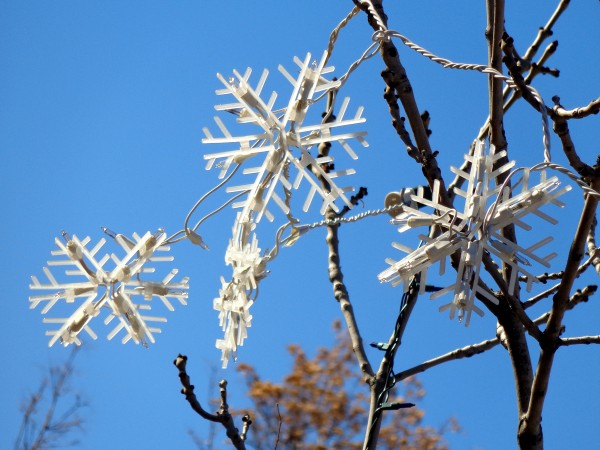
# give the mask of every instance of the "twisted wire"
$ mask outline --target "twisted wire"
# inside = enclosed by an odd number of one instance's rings
[[[378,31],[373,34],[373,40],[380,41],[387,40],[391,37],[395,37],[400,39],[404,45],[416,52],[445,68],[477,71],[491,75],[495,78],[502,80],[512,89],[516,89],[517,86],[512,77],[505,75],[493,68],[488,66],[479,64],[459,63],[438,56],[430,52],[426,49],[411,41],[406,37],[395,31],[389,30],[384,31]],[[544,162],[551,162],[550,141],[550,134],[548,122],[547,108],[539,92],[532,86],[527,86],[527,88],[532,94],[539,104],[539,108],[542,118],[542,124],[543,136],[542,140],[544,148]]]
[[[327,50],[326,49],[325,66],[327,63],[332,53],[340,31],[348,24],[350,20],[360,12],[360,8],[356,5],[345,18],[334,28],[330,34]]]
[[[288,210],[286,216],[289,222],[293,224],[298,222],[299,220],[294,217],[292,213],[291,202],[292,193],[290,189],[289,189],[283,185],[284,195],[284,203]],[[286,180],[289,180],[289,161],[284,164],[283,171],[283,175]]]
[[[344,74],[338,78],[339,84],[335,87],[328,89],[323,92],[310,103],[316,103],[329,94],[329,92],[336,92],[340,90],[344,85],[348,79],[349,76],[365,61],[371,58],[377,54],[379,50],[380,46],[380,42],[373,42],[363,53],[360,58],[353,62]]]
[[[337,217],[333,219],[326,219],[316,222],[309,224],[305,224],[295,227],[303,232],[312,229],[324,226],[332,226],[337,225],[341,223],[349,223],[358,221],[371,216],[375,216],[383,214],[388,214],[394,210],[400,210],[402,207],[402,205],[392,205],[387,207],[379,209],[371,210],[366,211],[353,216],[347,217]]]
[[[379,50],[380,46],[380,42],[373,42],[363,53],[360,58],[353,62],[348,69],[345,74],[339,77],[340,85],[335,89],[339,90],[345,83],[350,75],[365,61],[371,58],[377,54]]]
[[[364,0],[360,2],[362,5],[366,6],[373,18],[376,22],[378,26],[381,31],[387,31],[388,29],[378,12],[370,0]]]
[[[565,167],[555,163],[549,162],[543,162],[534,166],[529,170],[542,170],[548,168],[555,170],[565,175],[575,182],[584,192],[585,194],[600,198],[600,192],[596,191],[576,174],[571,171]]]
[[[388,214],[393,211],[401,211],[403,207],[402,203],[378,209],[370,210],[348,217],[337,217],[333,219],[326,219],[308,224],[303,224],[292,227],[301,235],[313,229],[325,226],[334,226],[343,223],[350,223],[358,221],[368,217]],[[571,179],[583,190],[585,194],[600,198],[600,192],[593,189],[584,181],[568,169],[558,164],[550,162],[543,162],[529,168],[530,171],[539,171],[547,168],[558,171]],[[509,178],[517,172],[525,168],[520,168],[513,171],[509,174]],[[284,241],[290,238],[289,237],[283,240]]]
[[[516,90],[518,87],[512,77],[506,75],[487,65],[467,63],[458,63],[436,55],[395,31],[389,30],[370,1],[366,0],[360,3],[366,6],[380,29],[372,34],[373,42],[357,60],[351,64],[346,73],[339,77],[340,84],[334,89],[339,90],[345,83],[350,75],[365,61],[377,54],[383,42],[389,41],[393,37],[400,39],[403,44],[409,48],[445,68],[476,71],[490,75],[505,82],[509,88]],[[544,162],[551,162],[551,153],[550,128],[548,124],[547,108],[539,92],[531,85],[526,86],[538,103],[542,121],[542,142],[544,150]],[[347,24],[354,12],[354,8],[351,13],[331,32],[330,43],[326,53],[328,59],[340,29]],[[327,94],[323,93],[315,101],[315,102]]]
[[[337,91],[344,85],[348,78],[358,67],[363,62],[377,54],[381,44],[375,40],[367,49],[358,60],[354,61],[344,74],[338,78],[339,85],[324,92],[311,102],[315,103],[327,95],[328,91]],[[328,62],[341,29],[346,26],[351,19],[360,12],[361,8],[359,6],[355,6],[351,11],[331,32],[326,55],[325,63]],[[371,2],[367,0],[360,3],[366,6],[376,21],[381,30],[387,30],[387,28]]]

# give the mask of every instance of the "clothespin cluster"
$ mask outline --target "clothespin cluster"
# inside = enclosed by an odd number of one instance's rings
[[[205,155],[207,170],[216,167],[220,168],[219,178],[224,178],[233,165],[245,164],[244,174],[254,176],[254,182],[227,187],[227,193],[248,192],[241,201],[233,204],[234,208],[242,208],[242,217],[251,217],[254,223],[258,223],[264,215],[272,222],[273,216],[268,207],[272,200],[286,214],[290,214],[290,206],[285,200],[292,190],[298,190],[304,179],[310,186],[303,207],[304,212],[308,211],[316,194],[322,199],[321,214],[328,206],[338,211],[337,199],[349,207],[353,207],[345,194],[353,188],[337,186],[337,178],[355,173],[353,169],[329,171],[323,169],[323,164],[333,163],[334,157],[330,155],[316,155],[310,150],[322,143],[339,142],[353,160],[358,157],[347,140],[355,139],[366,148],[365,132],[334,133],[339,128],[363,123],[362,107],[358,108],[353,118],[345,119],[349,98],[345,99],[334,120],[328,122],[306,125],[305,120],[310,106],[320,98],[317,94],[337,89],[339,82],[327,80],[324,76],[332,71],[334,67],[325,67],[325,55],[320,62],[312,61],[309,53],[304,60],[294,59],[300,70],[296,78],[280,65],[279,70],[292,85],[292,93],[285,108],[274,110],[277,93],[273,92],[267,102],[263,101],[261,94],[269,72],[265,69],[254,89],[250,84],[251,69],[247,69],[243,75],[234,70],[233,76],[227,79],[220,74],[216,75],[225,87],[216,91],[217,95],[232,95],[235,102],[215,106],[217,110],[236,114],[238,124],[251,124],[259,127],[256,132],[242,136],[233,136],[218,115],[214,120],[224,137],[215,137],[207,127],[203,129],[205,135],[204,144],[236,144],[238,148]],[[315,174],[327,182],[328,189],[324,189]],[[296,175],[293,181],[288,173],[290,169],[295,170]],[[258,162],[253,164],[246,162],[251,159]],[[288,194],[283,195],[281,189]]]
[[[251,325],[252,317],[249,310],[258,294],[258,282],[267,276],[266,265],[269,257],[262,256],[255,233],[250,237],[253,226],[249,221],[242,221],[239,215],[233,228],[233,236],[229,243],[225,257],[226,264],[232,266],[233,272],[231,280],[227,282],[221,277],[222,287],[219,292],[219,297],[215,298],[213,304],[215,310],[219,311],[219,322],[225,337],[216,341],[216,347],[222,351],[222,366],[226,369],[230,357],[236,358],[237,347],[242,346],[247,335],[247,330]]]
[[[106,241],[103,237],[95,246],[87,248],[91,241],[90,236],[82,240],[63,231],[63,239],[54,239],[58,249],[51,253],[54,257],[43,270],[49,283],[42,283],[33,275],[30,289],[50,292],[30,297],[30,307],[33,309],[44,303],[41,313],[45,315],[52,310],[62,313],[77,308],[67,318],[45,317],[43,323],[60,324],[59,328],[45,332],[50,338],[49,347],[59,341],[65,346],[74,343],[81,346],[80,332],[85,331],[92,339],[98,339],[89,322],[104,312],[104,323],[108,324],[116,317],[119,322],[107,336],[109,341],[124,329],[123,343],[133,340],[136,344],[147,346],[147,342],[155,343],[154,333],[161,333],[160,329],[149,322],[166,322],[166,317],[150,316],[141,313],[151,309],[150,301],[157,297],[169,311],[174,311],[171,301],[175,300],[186,306],[188,283],[187,277],[178,282],[172,281],[178,271],[174,268],[161,280],[151,280],[146,276],[155,272],[152,262],[173,261],[173,256],[158,256],[159,252],[168,252],[169,248],[162,245],[166,237],[162,228],[153,234],[148,232],[143,236],[134,233],[132,239],[103,228],[106,234],[113,238],[124,254],[121,258],[114,253],[99,255]],[[54,266],[67,266],[64,274],[56,275],[50,270]],[[105,268],[110,261],[113,269]]]
[[[239,125],[251,124],[256,128],[252,134],[234,137],[220,117],[213,118],[223,137],[215,137],[207,127],[203,129],[205,136],[202,143],[236,145],[233,149],[205,155],[208,171],[214,167],[220,169],[219,178],[224,179],[240,166],[244,168],[242,173],[254,177],[249,183],[227,185],[226,191],[240,197],[232,206],[240,209],[233,227],[233,237],[228,245],[225,261],[234,270],[230,281],[223,280],[219,295],[214,301],[214,307],[219,313],[219,323],[224,332],[224,339],[218,339],[216,345],[222,352],[223,368],[231,357],[236,358],[237,347],[243,345],[252,317],[249,311],[258,293],[258,282],[267,275],[266,263],[270,256],[261,255],[256,236],[252,231],[264,216],[271,222],[275,216],[269,208],[274,203],[291,221],[294,214],[291,203],[292,194],[300,189],[302,184],[308,184],[308,192],[302,206],[304,212],[309,211],[315,197],[321,198],[321,215],[329,207],[339,212],[340,205],[353,206],[346,194],[352,191],[352,187],[337,185],[340,177],[356,173],[353,169],[332,170],[332,163],[339,160],[330,154],[315,154],[319,144],[338,142],[350,158],[356,160],[357,155],[347,141],[355,139],[366,148],[365,132],[336,133],[338,129],[364,123],[361,106],[352,118],[345,118],[350,99],[345,98],[335,117],[330,110],[331,120],[308,125],[308,109],[329,91],[335,91],[340,83],[325,77],[335,69],[325,66],[326,55],[318,63],[308,54],[304,60],[293,58],[298,67],[298,75],[293,75],[280,65],[278,70],[292,86],[292,93],[283,109],[275,109],[277,93],[273,92],[266,102],[261,97],[269,72],[265,69],[255,87],[250,84],[251,68],[242,74],[234,70],[232,78],[216,75],[225,88],[215,91],[218,96],[233,96],[233,102],[217,105],[215,110],[233,113]]]
[[[569,185],[559,189],[560,183],[557,177],[547,178],[545,172],[541,170],[539,183],[531,185],[530,169],[519,169],[508,173],[515,165],[514,161],[499,165],[499,161],[507,156],[505,152],[495,152],[493,146],[486,153],[484,141],[478,141],[475,146],[474,154],[464,156],[470,169],[468,173],[454,167],[450,169],[466,182],[466,190],[456,189],[455,193],[464,199],[463,212],[439,204],[439,182],[434,183],[431,199],[425,196],[422,189],[408,196],[392,223],[400,226],[399,231],[422,226],[436,226],[441,232],[434,236],[419,235],[425,244],[414,250],[396,242],[392,246],[409,254],[400,261],[388,260],[390,267],[378,275],[380,282],[391,282],[394,286],[404,281],[405,290],[412,275],[420,274],[422,290],[424,289],[427,269],[436,262],[440,261],[440,274],[444,274],[446,258],[454,254],[458,261],[456,283],[432,294],[430,298],[437,298],[450,293],[454,296],[451,302],[440,307],[440,311],[449,310],[451,319],[458,313],[458,318],[468,326],[473,311],[482,316],[484,312],[473,303],[478,294],[497,305],[498,300],[480,281],[483,254],[493,255],[512,268],[508,286],[509,294],[513,295],[519,274],[525,276],[527,291],[536,279],[524,266],[530,266],[532,261],[548,267],[555,253],[540,257],[536,251],[553,240],[551,236],[543,238],[526,248],[503,237],[500,230],[509,224],[531,231],[531,227],[522,221],[525,216],[533,214],[552,224],[557,224],[556,220],[539,209],[550,203],[561,207],[565,206],[557,198],[571,189]],[[506,182],[499,186],[494,184],[499,175],[507,174],[507,181],[520,170],[524,174],[512,187]],[[434,209],[432,214],[418,209],[416,204]]]

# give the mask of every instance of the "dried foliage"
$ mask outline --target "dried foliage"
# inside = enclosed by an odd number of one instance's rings
[[[292,369],[281,383],[262,380],[256,370],[248,364],[239,364],[238,369],[245,377],[249,389],[248,395],[253,404],[248,412],[252,414],[254,421],[249,441],[256,449],[272,449],[277,441],[278,448],[312,450],[339,449],[361,449],[363,444],[365,420],[368,415],[369,400],[357,369],[347,332],[336,321],[334,328],[336,332],[335,343],[330,347],[321,347],[312,359],[297,345],[289,345],[289,352],[293,359]],[[381,430],[378,449],[447,449],[443,437],[443,431],[422,425],[425,412],[417,407],[386,412]],[[403,383],[403,396],[397,401],[418,403],[426,393],[418,380],[410,378]],[[451,431],[457,431],[457,421],[449,420]]]

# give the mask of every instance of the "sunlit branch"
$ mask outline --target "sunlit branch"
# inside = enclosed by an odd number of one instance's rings
[[[516,87],[521,96],[535,109],[538,111],[544,110],[554,122],[553,128],[555,132],[561,140],[564,152],[573,168],[581,175],[585,177],[591,175],[593,171],[591,167],[581,161],[577,153],[569,132],[567,120],[571,118],[585,117],[590,114],[596,114],[600,108],[600,98],[595,100],[585,107],[567,111],[559,104],[560,99],[557,97],[552,98],[556,104],[553,108],[549,108],[541,103],[527,87],[527,85],[512,55],[513,41],[507,34],[502,41],[502,49],[505,55],[503,59],[512,77]]]
[[[600,334],[595,336],[586,336],[567,338],[561,338],[559,341],[559,345],[562,346],[580,345],[583,344],[587,345],[592,344],[600,344]]]
[[[558,41],[553,41],[545,49],[539,61],[531,64],[528,73],[524,77],[524,83],[529,86],[535,77],[540,74],[547,74],[558,77],[560,72],[556,69],[550,69],[544,66],[546,62],[555,52],[558,46]],[[521,98],[520,91],[506,87],[504,90],[504,97],[505,101],[504,106],[505,113],[515,102]]]
[[[530,47],[523,56],[524,59],[531,61],[535,55],[541,45],[545,39],[553,34],[552,28],[553,28],[557,21],[570,4],[570,0],[561,0],[553,14],[548,21],[545,26],[539,28],[538,33],[534,41]]]
[[[382,77],[386,85],[384,92],[384,98],[387,102],[390,115],[392,119],[392,125],[397,134],[406,147],[408,155],[417,162],[420,162],[420,155],[409,134],[405,127],[405,119],[401,117],[395,90],[395,85],[392,72],[386,68],[381,74]]]
[[[597,220],[595,217],[588,234],[586,241],[587,247],[587,251],[589,255],[595,255],[590,258],[591,262],[595,269],[600,276],[600,257],[596,256],[598,251],[596,244],[595,237],[597,224]]]
[[[395,375],[396,383],[416,374],[425,372],[427,370],[447,362],[470,357],[480,354],[497,346],[500,342],[500,338],[494,338],[482,342],[457,349],[440,356],[431,359],[411,368],[398,373]]]
[[[571,310],[580,303],[587,302],[590,296],[594,294],[597,290],[597,285],[588,285],[581,290],[577,290],[571,297],[567,306],[567,310]],[[537,325],[546,324],[550,315],[550,310],[549,312],[544,313],[532,321]],[[560,334],[564,331],[564,327],[561,327]]]
[[[440,203],[446,206],[451,206],[452,204],[444,183],[435,155],[431,148],[426,127],[422,119],[407,72],[401,62],[398,51],[391,40],[384,40],[381,44],[380,52],[386,67],[382,74],[386,80],[386,85],[394,89],[397,97],[402,105],[413,135],[418,154],[411,151],[415,146],[408,147],[411,155],[421,166],[430,187],[433,187],[434,181],[438,180],[441,186],[440,191]],[[353,1],[367,14],[369,23],[375,31],[385,31],[387,27],[387,20],[381,0],[374,0],[367,2]],[[393,107],[392,108],[392,120],[398,120]]]
[[[570,0],[562,0],[553,14],[545,26],[540,29],[536,38],[530,47],[526,52],[522,59],[528,61],[532,60],[541,44],[548,37],[552,35],[552,28],[562,13],[568,5]],[[539,72],[539,68],[543,66],[556,49],[557,45],[557,40],[549,44],[537,63],[531,63],[531,68],[525,79],[526,84],[530,84]],[[506,113],[510,108],[521,96],[519,92],[506,87],[503,92],[503,98],[505,102],[503,106],[504,113]],[[488,115],[475,140],[483,139],[488,135],[490,119]],[[454,189],[461,186],[463,179],[456,176],[448,186],[448,191],[451,196]],[[460,168],[464,171],[469,171],[469,164],[466,160]],[[473,148],[472,145],[469,154],[472,154]],[[510,93],[510,98],[506,100]]]
[[[541,300],[548,297],[557,291],[561,285],[561,283],[554,284],[555,285],[531,298],[523,303],[523,308],[526,309],[534,305]],[[596,249],[587,260],[577,268],[577,277],[583,273],[598,257],[596,255]],[[554,279],[562,279],[565,272],[561,271],[554,274],[545,274],[540,276],[541,280]]]
[[[555,106],[552,110],[553,114],[552,116],[557,118],[566,119],[581,119],[593,115],[597,114],[600,110],[600,96],[584,106],[580,107],[569,110],[567,110],[559,106]]]
[[[339,240],[338,236],[339,224],[327,226],[326,244],[328,249],[328,267],[329,279],[332,284],[334,293],[334,297],[339,304],[349,333],[355,355],[366,382],[375,375],[368,358],[364,346],[348,291],[343,279],[343,273],[341,269],[339,250]],[[335,96],[332,94],[328,96],[327,109],[328,112],[323,121],[332,120],[333,104]],[[325,214],[326,221],[332,221],[340,216],[332,208],[328,207]],[[324,142],[319,145],[319,154],[327,155],[332,145],[328,142]],[[353,198],[357,204],[363,196],[367,194],[366,187]],[[329,189],[326,180],[316,172],[323,189]]]

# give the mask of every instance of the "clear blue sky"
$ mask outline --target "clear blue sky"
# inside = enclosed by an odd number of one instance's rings
[[[277,88],[284,99],[286,84],[276,69],[279,62],[291,70],[293,56],[320,55],[327,45],[330,30],[352,9],[352,2],[290,1],[244,2],[76,1],[0,1],[0,200],[3,209],[0,230],[5,241],[0,260],[2,326],[0,330],[0,349],[4,363],[0,375],[0,448],[11,448],[19,423],[18,407],[50,363],[61,361],[69,352],[58,345],[49,349],[39,311],[28,311],[29,275],[40,275],[61,230],[99,240],[101,225],[126,234],[164,227],[170,233],[180,229],[192,204],[217,181],[214,173],[204,171],[203,153],[217,151],[201,144],[203,126],[214,128],[216,72],[228,74],[234,69],[272,70],[265,91]],[[211,301],[218,293],[220,275],[230,276],[222,258],[235,213],[228,209],[200,230],[211,248],[208,252],[185,242],[174,247],[175,267],[191,279],[189,306],[169,315],[156,344],[147,349],[104,339],[110,328],[96,324],[99,341],[88,340],[79,358],[75,385],[92,401],[82,447],[88,450],[194,448],[186,429],[205,435],[207,426],[193,414],[179,392],[179,381],[171,360],[180,352],[189,355],[189,372],[201,398],[208,396],[211,371],[221,365],[214,340],[221,335]],[[248,339],[240,354],[240,361],[255,365],[264,377],[278,380],[290,367],[285,345],[300,342],[309,352],[331,341],[330,323],[340,315],[327,280],[324,232],[315,231],[279,255],[261,289]],[[427,423],[436,427],[453,414],[465,429],[450,440],[453,448],[514,449],[517,420],[511,369],[503,349],[497,348],[487,354],[437,368],[421,376],[428,394],[423,404]],[[431,111],[432,146],[440,151],[440,164],[447,175],[450,164],[458,165],[487,115],[486,78],[482,74],[446,71],[398,44],[421,108]],[[364,105],[370,148],[360,150],[353,183],[369,187],[365,208],[379,208],[387,192],[421,183],[419,167],[409,159],[392,130],[382,94],[381,63],[376,57],[358,68],[345,89],[354,106]],[[384,217],[341,228],[342,264],[365,341],[386,340],[391,332],[401,291],[376,282],[386,257],[397,257],[389,243],[401,238]],[[597,444],[599,347],[568,348],[558,352],[543,422],[547,449],[590,448]],[[486,63],[485,8],[481,2],[458,6],[455,2],[388,2],[389,26],[440,55],[461,62]],[[600,10],[596,1],[574,2],[554,30],[560,45],[551,65],[561,69],[560,79],[540,78],[536,84],[547,103],[557,93],[568,108],[583,105],[597,96],[598,53],[582,51],[598,43]],[[400,370],[444,352],[495,336],[495,320],[488,314],[465,328],[436,311],[440,303],[424,297],[418,303],[395,365]],[[511,154],[522,166],[542,161],[540,117],[527,106],[517,106],[508,114],[506,128]],[[550,15],[556,1],[507,2],[507,30],[515,37],[517,49],[524,51]],[[340,75],[371,44],[371,32],[361,15],[343,32],[331,61]],[[576,188],[567,197],[568,208],[560,212],[561,226],[544,230],[557,238],[553,249],[565,256],[582,198]],[[568,335],[598,334],[599,309],[595,298],[567,316]],[[571,127],[581,155],[589,164],[596,160],[598,116]],[[215,376],[229,378],[231,406],[246,406],[243,386],[232,365]],[[564,163],[558,141],[553,140],[554,161]],[[271,246],[272,234],[266,231],[261,245]],[[576,287],[594,282],[593,277],[583,277]]]

